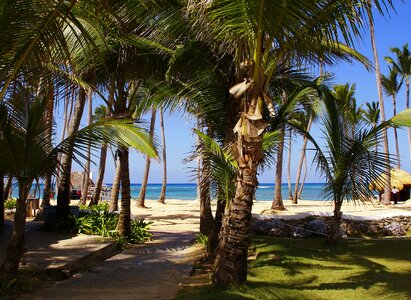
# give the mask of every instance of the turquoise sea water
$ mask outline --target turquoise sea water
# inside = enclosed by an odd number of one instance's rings
[[[196,198],[196,184],[192,183],[185,184],[167,184],[166,198],[172,199],[193,200]],[[322,183],[306,183],[301,198],[307,200],[325,200],[323,197],[321,192],[323,185]],[[274,193],[274,184],[260,184],[256,192],[256,199],[262,201],[272,201]],[[162,184],[148,184],[146,194],[146,199],[153,200],[157,200],[160,194]],[[131,184],[131,198],[138,198],[141,184]],[[282,191],[283,199],[288,199],[288,184],[282,184]],[[292,184],[292,192],[294,188],[294,184]]]
[[[167,184],[166,198],[170,199],[193,200],[196,198],[196,184],[192,183],[188,183],[184,184]],[[323,197],[322,193],[323,183],[305,183],[301,199],[308,200],[328,200]],[[260,184],[256,192],[256,199],[260,201],[272,201],[274,193],[274,184],[264,183]],[[153,200],[157,200],[160,194],[161,188],[161,184],[148,184],[146,194],[146,199]],[[141,184],[131,184],[131,198],[138,198]],[[282,184],[282,191],[283,199],[288,199],[288,184]],[[13,188],[13,197],[17,197],[17,189]],[[292,184],[292,192],[294,189],[294,184]],[[42,191],[42,185],[40,185],[40,191]],[[41,197],[38,193],[36,197]],[[109,186],[112,184],[106,184]]]

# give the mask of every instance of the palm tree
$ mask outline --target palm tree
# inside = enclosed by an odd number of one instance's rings
[[[94,194],[90,202],[89,206],[91,206],[99,203],[104,178],[106,161],[107,155],[107,144],[103,143],[101,148],[100,155],[99,168],[96,181]],[[102,105],[99,105],[95,110],[93,118],[95,121],[102,120],[103,120],[109,117],[108,112],[106,106]],[[113,211],[118,209],[116,208],[117,209],[113,209]]]
[[[406,108],[408,109],[410,106],[410,87],[411,65],[411,53],[408,48],[408,43],[403,46],[402,51],[398,48],[391,48],[391,52],[396,53],[396,60],[390,57],[384,57],[392,65],[394,70],[398,72],[405,79],[406,89]],[[408,137],[409,143],[410,155],[411,157],[411,129],[408,129]]]
[[[397,112],[396,105],[396,96],[400,89],[402,85],[403,81],[398,82],[398,72],[394,69],[390,68],[390,72],[389,77],[382,75],[381,80],[382,85],[385,92],[387,96],[391,96],[392,97],[393,105],[393,116],[396,116]],[[393,131],[394,129],[394,136],[396,148],[397,162],[397,168],[400,169],[401,167],[399,147],[398,140],[397,130],[394,126]]]
[[[147,156],[146,159],[145,169],[141,185],[140,192],[137,202],[137,207],[144,208],[146,208],[145,203],[146,191],[148,180],[150,170],[150,166],[151,162],[150,157]],[[156,110],[154,107],[152,110],[150,122],[150,126],[149,133],[152,140],[153,140],[154,136],[155,123],[156,115]]]
[[[163,113],[163,109],[161,106],[159,111],[160,117],[160,127],[162,143],[162,153],[163,173],[163,177],[162,186],[160,194],[158,201],[159,202],[164,204],[165,202],[166,193],[167,177],[167,162],[166,157],[167,159],[166,152],[166,146],[165,133],[164,126]]]
[[[371,43],[373,52],[375,67],[375,72],[376,80],[380,110],[381,121],[384,122],[386,121],[385,112],[385,108],[383,94],[381,79],[380,67],[377,48],[376,43],[375,35],[374,22],[372,12],[372,2],[376,3],[378,8],[381,13],[381,9],[378,5],[378,1],[374,0],[367,0],[364,4],[369,23]],[[384,185],[384,195],[382,203],[388,205],[391,203],[391,177],[390,167],[391,166],[387,165],[386,175],[387,173],[386,181]],[[384,128],[382,137],[383,143],[383,150],[386,155],[389,155],[388,137],[387,132]]]
[[[14,176],[18,180],[19,194],[14,220],[13,234],[7,250],[6,257],[0,269],[0,279],[9,282],[16,275],[19,263],[24,250],[24,238],[25,216],[28,194],[34,178],[43,176],[56,168],[58,152],[66,153],[74,150],[76,154],[81,156],[81,151],[89,142],[93,148],[97,148],[100,142],[107,141],[111,144],[116,143],[126,146],[131,145],[149,154],[155,155],[155,151],[144,132],[132,123],[119,120],[110,120],[94,124],[85,128],[70,136],[56,147],[52,148],[49,142],[47,124],[41,120],[46,109],[47,97],[38,97],[33,100],[22,99],[0,102],[0,169],[10,176]]]
[[[344,111],[340,110],[338,101],[333,94],[326,88],[321,88],[325,110],[322,117],[323,135],[321,139],[325,141],[325,147],[319,145],[307,131],[305,133],[313,144],[316,150],[315,161],[318,169],[324,177],[326,181],[324,189],[324,193],[332,197],[334,204],[334,218],[332,227],[328,239],[329,242],[335,242],[338,238],[338,233],[340,228],[341,216],[341,207],[344,201],[350,201],[365,200],[369,199],[371,192],[369,188],[369,183],[379,177],[380,173],[385,173],[392,160],[385,152],[379,152],[376,148],[376,142],[382,136],[385,129],[391,126],[411,126],[411,111],[405,111],[393,118],[376,126],[369,126],[369,123],[364,123],[362,119],[356,119],[354,124],[350,119],[346,118]],[[304,127],[300,127],[303,132]]]
[[[4,173],[0,171],[0,229],[1,231],[4,227],[5,220],[4,216],[5,210],[5,199],[6,201],[4,190]]]

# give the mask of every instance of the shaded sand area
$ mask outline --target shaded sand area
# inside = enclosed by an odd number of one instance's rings
[[[190,281],[189,276],[192,270],[193,265],[203,254],[201,247],[192,244],[199,231],[199,202],[170,199],[164,205],[152,200],[146,200],[147,209],[137,208],[132,200],[132,213],[134,217],[152,221],[151,231],[154,235],[154,240],[142,245],[134,245],[124,251],[116,253],[108,259],[88,268],[83,272],[75,275],[69,279],[52,283],[44,282],[32,294],[23,296],[19,299],[118,299],[173,299],[180,288]],[[285,201],[287,211],[277,212],[270,211],[271,201],[256,201],[253,206],[253,214],[259,214],[265,211],[279,218],[301,218],[311,215],[327,215],[332,214],[333,206],[331,202],[316,201],[301,201],[297,206]],[[399,204],[387,206],[379,205],[346,203],[343,207],[344,217],[351,218],[372,219],[393,216],[411,216],[411,200]]]

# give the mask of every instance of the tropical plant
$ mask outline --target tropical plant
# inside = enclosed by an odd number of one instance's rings
[[[95,148],[102,142],[106,140],[112,144],[131,145],[143,152],[155,156],[156,152],[149,141],[147,136],[143,130],[137,127],[131,122],[115,119],[98,122],[75,133],[52,149],[49,142],[47,124],[41,121],[47,104],[47,97],[37,97],[32,100],[24,99],[16,99],[0,102],[0,169],[8,175],[17,179],[19,190],[19,194],[14,221],[13,234],[8,248],[6,257],[1,267],[1,279],[9,280],[15,276],[24,248],[24,235],[26,202],[30,188],[34,179],[42,176],[55,169],[57,162],[58,153],[66,153],[72,149],[78,157],[83,157],[81,150],[89,143]]]
[[[386,175],[387,168],[395,159],[376,149],[376,144],[386,128],[394,126],[411,126],[411,110],[404,111],[387,121],[379,123],[375,128],[357,118],[355,124],[345,117],[345,112],[340,110],[338,101],[328,88],[322,87],[321,92],[324,103],[324,112],[321,118],[324,146],[312,137],[309,133],[305,132],[315,147],[316,153],[314,161],[318,170],[326,181],[323,192],[334,201],[334,221],[328,238],[328,242],[335,242],[338,238],[341,219],[341,207],[344,201],[367,201],[372,194],[369,188],[369,183],[373,180],[378,178],[381,173]],[[304,126],[299,127],[304,132]]]
[[[164,122],[164,111],[162,107],[161,106],[159,111],[160,119],[160,126],[162,145],[162,155],[163,175],[162,186],[160,194],[158,201],[159,202],[164,204],[165,202],[166,195],[167,177],[167,164],[166,143],[165,133]]]
[[[389,78],[382,74],[381,81],[382,85],[385,92],[387,96],[391,96],[392,97],[393,107],[393,116],[396,116],[397,112],[396,103],[396,98],[397,94],[401,88],[403,81],[403,80],[398,81],[398,73],[395,69],[389,68],[390,73],[389,74]],[[393,128],[394,132],[394,136],[396,149],[397,161],[397,168],[400,169],[401,167],[401,160],[398,141],[397,129],[395,127]]]

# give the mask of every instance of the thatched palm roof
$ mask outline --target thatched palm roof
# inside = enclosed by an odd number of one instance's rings
[[[404,187],[410,187],[411,185],[411,174],[403,170],[397,169],[391,169],[391,187],[395,186],[396,188],[400,190],[404,189]],[[383,192],[384,190],[384,183],[386,179],[386,175],[385,174],[381,174],[378,178],[370,183],[369,188],[372,190],[376,190],[379,192]]]

